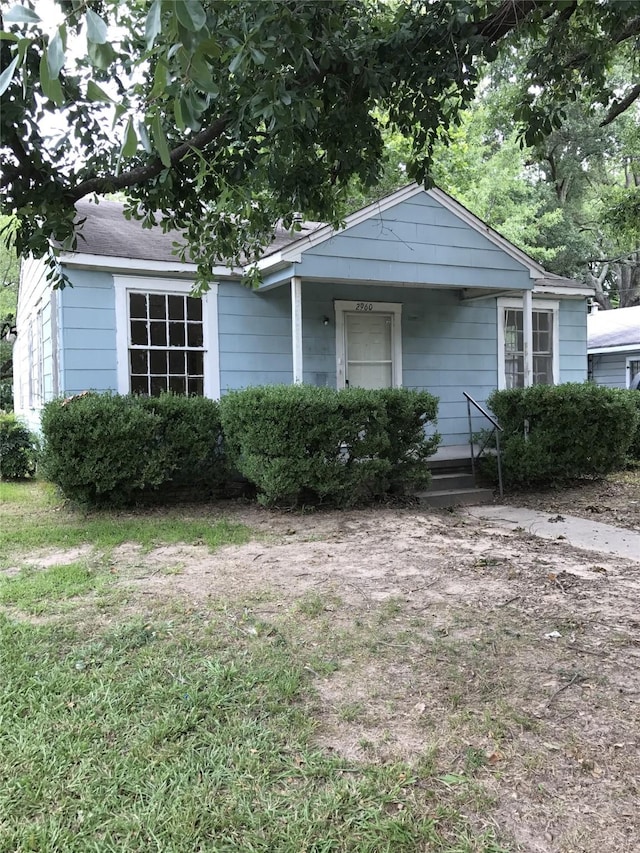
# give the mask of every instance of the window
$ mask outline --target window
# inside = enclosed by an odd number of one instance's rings
[[[640,372],[640,358],[634,358],[627,358],[627,382],[626,387],[630,388],[632,383],[634,379]]]
[[[119,391],[157,397],[163,392],[169,391],[177,394],[219,396],[219,383],[216,310],[216,287],[202,298],[190,296],[190,285],[180,282],[161,282],[139,278],[116,277]],[[208,344],[213,331],[214,348]]]
[[[498,299],[498,336],[499,388],[523,387],[525,366],[524,349],[523,310],[521,299]],[[532,316],[533,384],[557,384],[559,377],[558,351],[559,347],[558,320],[559,303],[555,302],[534,300]]]
[[[38,307],[29,324],[28,329],[29,373],[28,402],[30,408],[36,408],[42,406],[43,402],[43,363],[44,359],[43,346],[43,325],[42,308]]]

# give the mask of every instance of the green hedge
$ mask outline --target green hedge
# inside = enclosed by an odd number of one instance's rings
[[[388,492],[427,484],[429,480],[426,459],[435,451],[439,437],[426,438],[424,427],[435,420],[438,401],[428,393],[403,390],[369,391],[357,388],[344,391],[300,385],[256,387],[230,393],[221,399],[221,416],[229,462],[257,488],[259,501],[268,505],[279,504],[291,505],[307,501],[325,501],[344,506]]]
[[[637,416],[635,404],[628,392],[586,384],[543,385],[494,392],[486,401],[505,431],[501,436],[504,482],[515,487],[559,484],[583,477],[599,476],[624,466],[627,453],[636,428]],[[489,460],[489,465],[495,469],[495,463]],[[525,436],[525,422],[528,432]]]
[[[634,462],[640,462],[640,390],[629,390],[628,393],[637,412],[637,425],[628,450],[628,457]]]
[[[221,444],[221,432],[218,403],[204,398],[189,398],[167,394],[157,398],[90,393],[85,393],[69,399],[51,401],[44,409],[42,420],[44,443],[42,466],[44,474],[62,490],[66,497],[80,504],[121,506],[148,499],[159,492],[168,494],[183,486],[189,486],[190,497],[207,496],[220,489],[227,475]]]
[[[21,479],[35,475],[36,470],[37,456],[37,441],[31,432],[12,414],[6,414],[0,413],[0,479]]]

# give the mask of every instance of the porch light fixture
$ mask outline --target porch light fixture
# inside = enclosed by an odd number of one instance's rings
[[[324,316],[322,320],[324,326],[328,326],[330,323],[330,319],[326,316]]]
[[[0,340],[6,340],[10,344],[15,343],[17,336],[17,326],[10,321],[8,321],[3,323],[0,329]]]

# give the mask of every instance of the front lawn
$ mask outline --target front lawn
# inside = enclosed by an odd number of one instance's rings
[[[197,593],[217,577],[217,548],[255,547],[262,556],[295,534],[282,525],[267,536],[213,509],[82,515],[62,507],[45,484],[0,485],[0,670],[2,677],[0,709],[0,851],[145,851],[280,851],[293,853],[437,851],[441,853],[496,853],[505,849],[478,815],[491,801],[474,779],[474,767],[455,773],[442,772],[426,747],[413,761],[349,758],[322,744],[318,686],[345,663],[313,633],[330,599],[318,593],[291,600],[280,618],[259,618],[256,602],[269,600],[269,577],[260,591],[244,583],[242,567],[231,568],[226,592]],[[199,578],[191,600],[177,591],[191,555],[198,555]],[[375,623],[378,636],[391,611],[382,608]]]

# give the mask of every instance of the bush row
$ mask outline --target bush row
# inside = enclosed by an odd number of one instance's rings
[[[37,458],[37,443],[34,437],[24,425],[11,413],[0,413],[0,478],[5,480],[26,478],[35,474]]]
[[[158,398],[87,393],[69,399],[52,401],[44,408],[42,427],[44,439],[43,472],[70,500],[90,506],[130,504],[185,487],[191,497],[218,494],[235,471],[256,487],[260,502],[293,504],[309,500],[345,505],[367,498],[426,484],[429,479],[426,461],[438,444],[438,436],[426,438],[424,427],[436,419],[437,399],[427,393],[396,389],[379,391],[351,390],[343,391],[307,386],[272,386],[229,393],[221,401],[165,395]]]
[[[637,453],[640,460],[640,396],[637,392],[606,388],[589,383],[579,384],[569,383],[557,386],[537,386],[493,392],[487,402],[505,431],[501,436],[503,472],[506,485],[517,487],[559,484],[583,477],[596,477],[625,466],[628,453]],[[495,475],[495,459],[487,462]]]

